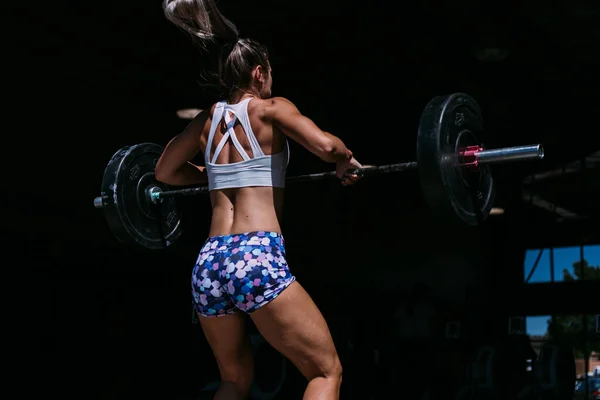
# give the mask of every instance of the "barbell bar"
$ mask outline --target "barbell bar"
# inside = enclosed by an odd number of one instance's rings
[[[476,168],[480,165],[536,159],[542,159],[544,156],[544,150],[542,144],[535,144],[533,145],[528,145],[485,150],[481,148],[470,150],[473,161],[461,165],[467,168]],[[147,194],[152,202],[157,203],[164,198],[203,194],[208,193],[208,187],[204,186],[175,190],[162,191],[158,186],[153,186],[148,189]],[[419,164],[415,161],[409,162],[354,169],[348,174],[357,174],[361,176],[375,174],[385,174],[417,169]],[[297,182],[316,181],[336,177],[336,171],[325,172],[288,177],[285,181],[294,183]],[[97,197],[94,202],[98,208],[102,208],[101,198]]]
[[[489,149],[485,148],[478,139],[484,136],[483,124],[480,107],[472,97],[462,93],[435,97],[427,104],[421,116],[417,134],[417,161],[355,169],[354,172],[364,176],[418,170],[421,188],[428,206],[436,218],[474,226],[482,224],[486,219],[493,205],[495,194],[493,178],[489,168],[490,164],[544,159],[544,150],[541,144]],[[120,148],[112,157],[105,169],[100,195],[94,199],[94,206],[103,210],[109,226],[119,241],[152,249],[160,249],[170,246],[181,234],[181,224],[174,198],[208,193],[208,187],[204,186],[172,190],[166,185],[156,180],[154,174],[156,164],[163,150],[162,146],[149,142]],[[336,177],[335,171],[289,177],[286,181],[290,183],[316,181]]]

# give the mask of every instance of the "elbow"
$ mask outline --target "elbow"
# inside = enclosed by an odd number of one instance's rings
[[[171,185],[177,174],[177,169],[173,162],[167,162],[162,155],[156,163],[154,171],[155,179],[159,182],[169,185]]]
[[[155,179],[159,182],[166,184],[170,184],[170,182],[172,179],[173,174],[167,171],[163,168],[160,168],[158,164],[154,171],[155,177]]]
[[[322,142],[319,147],[318,155],[323,161],[331,163],[336,163],[342,160],[348,159],[348,155],[349,151],[342,145],[341,145],[333,139],[328,138]]]
[[[329,138],[325,138],[320,144],[319,149],[322,154],[327,154],[327,155],[335,153],[336,147],[335,148],[335,143]]]
[[[169,179],[168,175],[163,174],[156,172],[155,173],[155,177],[156,181],[161,182],[159,183],[169,184]]]
[[[335,155],[337,151],[334,141],[328,138],[327,138],[321,142],[318,147],[317,152],[318,156],[323,160],[327,162],[331,162],[335,159]]]

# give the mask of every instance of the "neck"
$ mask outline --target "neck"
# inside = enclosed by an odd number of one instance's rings
[[[229,96],[228,103],[234,104],[246,99],[247,98],[260,98],[260,96],[256,90],[250,89],[237,89]]]

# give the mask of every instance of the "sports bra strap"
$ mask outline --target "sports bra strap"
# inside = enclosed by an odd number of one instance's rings
[[[207,140],[207,143],[205,151],[205,159],[206,161],[210,160],[210,152],[215,133],[223,114],[224,102],[220,102],[216,104],[213,114],[213,117],[209,133]]]
[[[231,138],[233,144],[241,156],[245,161],[249,160],[250,158],[237,138],[235,133],[233,129],[237,118],[234,112],[234,117],[232,120],[228,113],[226,109],[224,118],[226,125],[226,132],[216,148],[212,158],[211,163],[215,163],[218,156],[227,142],[228,139]]]

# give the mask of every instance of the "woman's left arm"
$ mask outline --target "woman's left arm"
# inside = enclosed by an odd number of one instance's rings
[[[158,181],[175,186],[179,186],[198,185],[207,183],[208,179],[205,167],[195,165],[190,162],[201,150],[200,138],[204,127],[208,119],[210,114],[209,110],[205,110],[198,115],[186,128],[185,130],[170,141],[165,148],[157,163],[155,170],[155,176]]]

